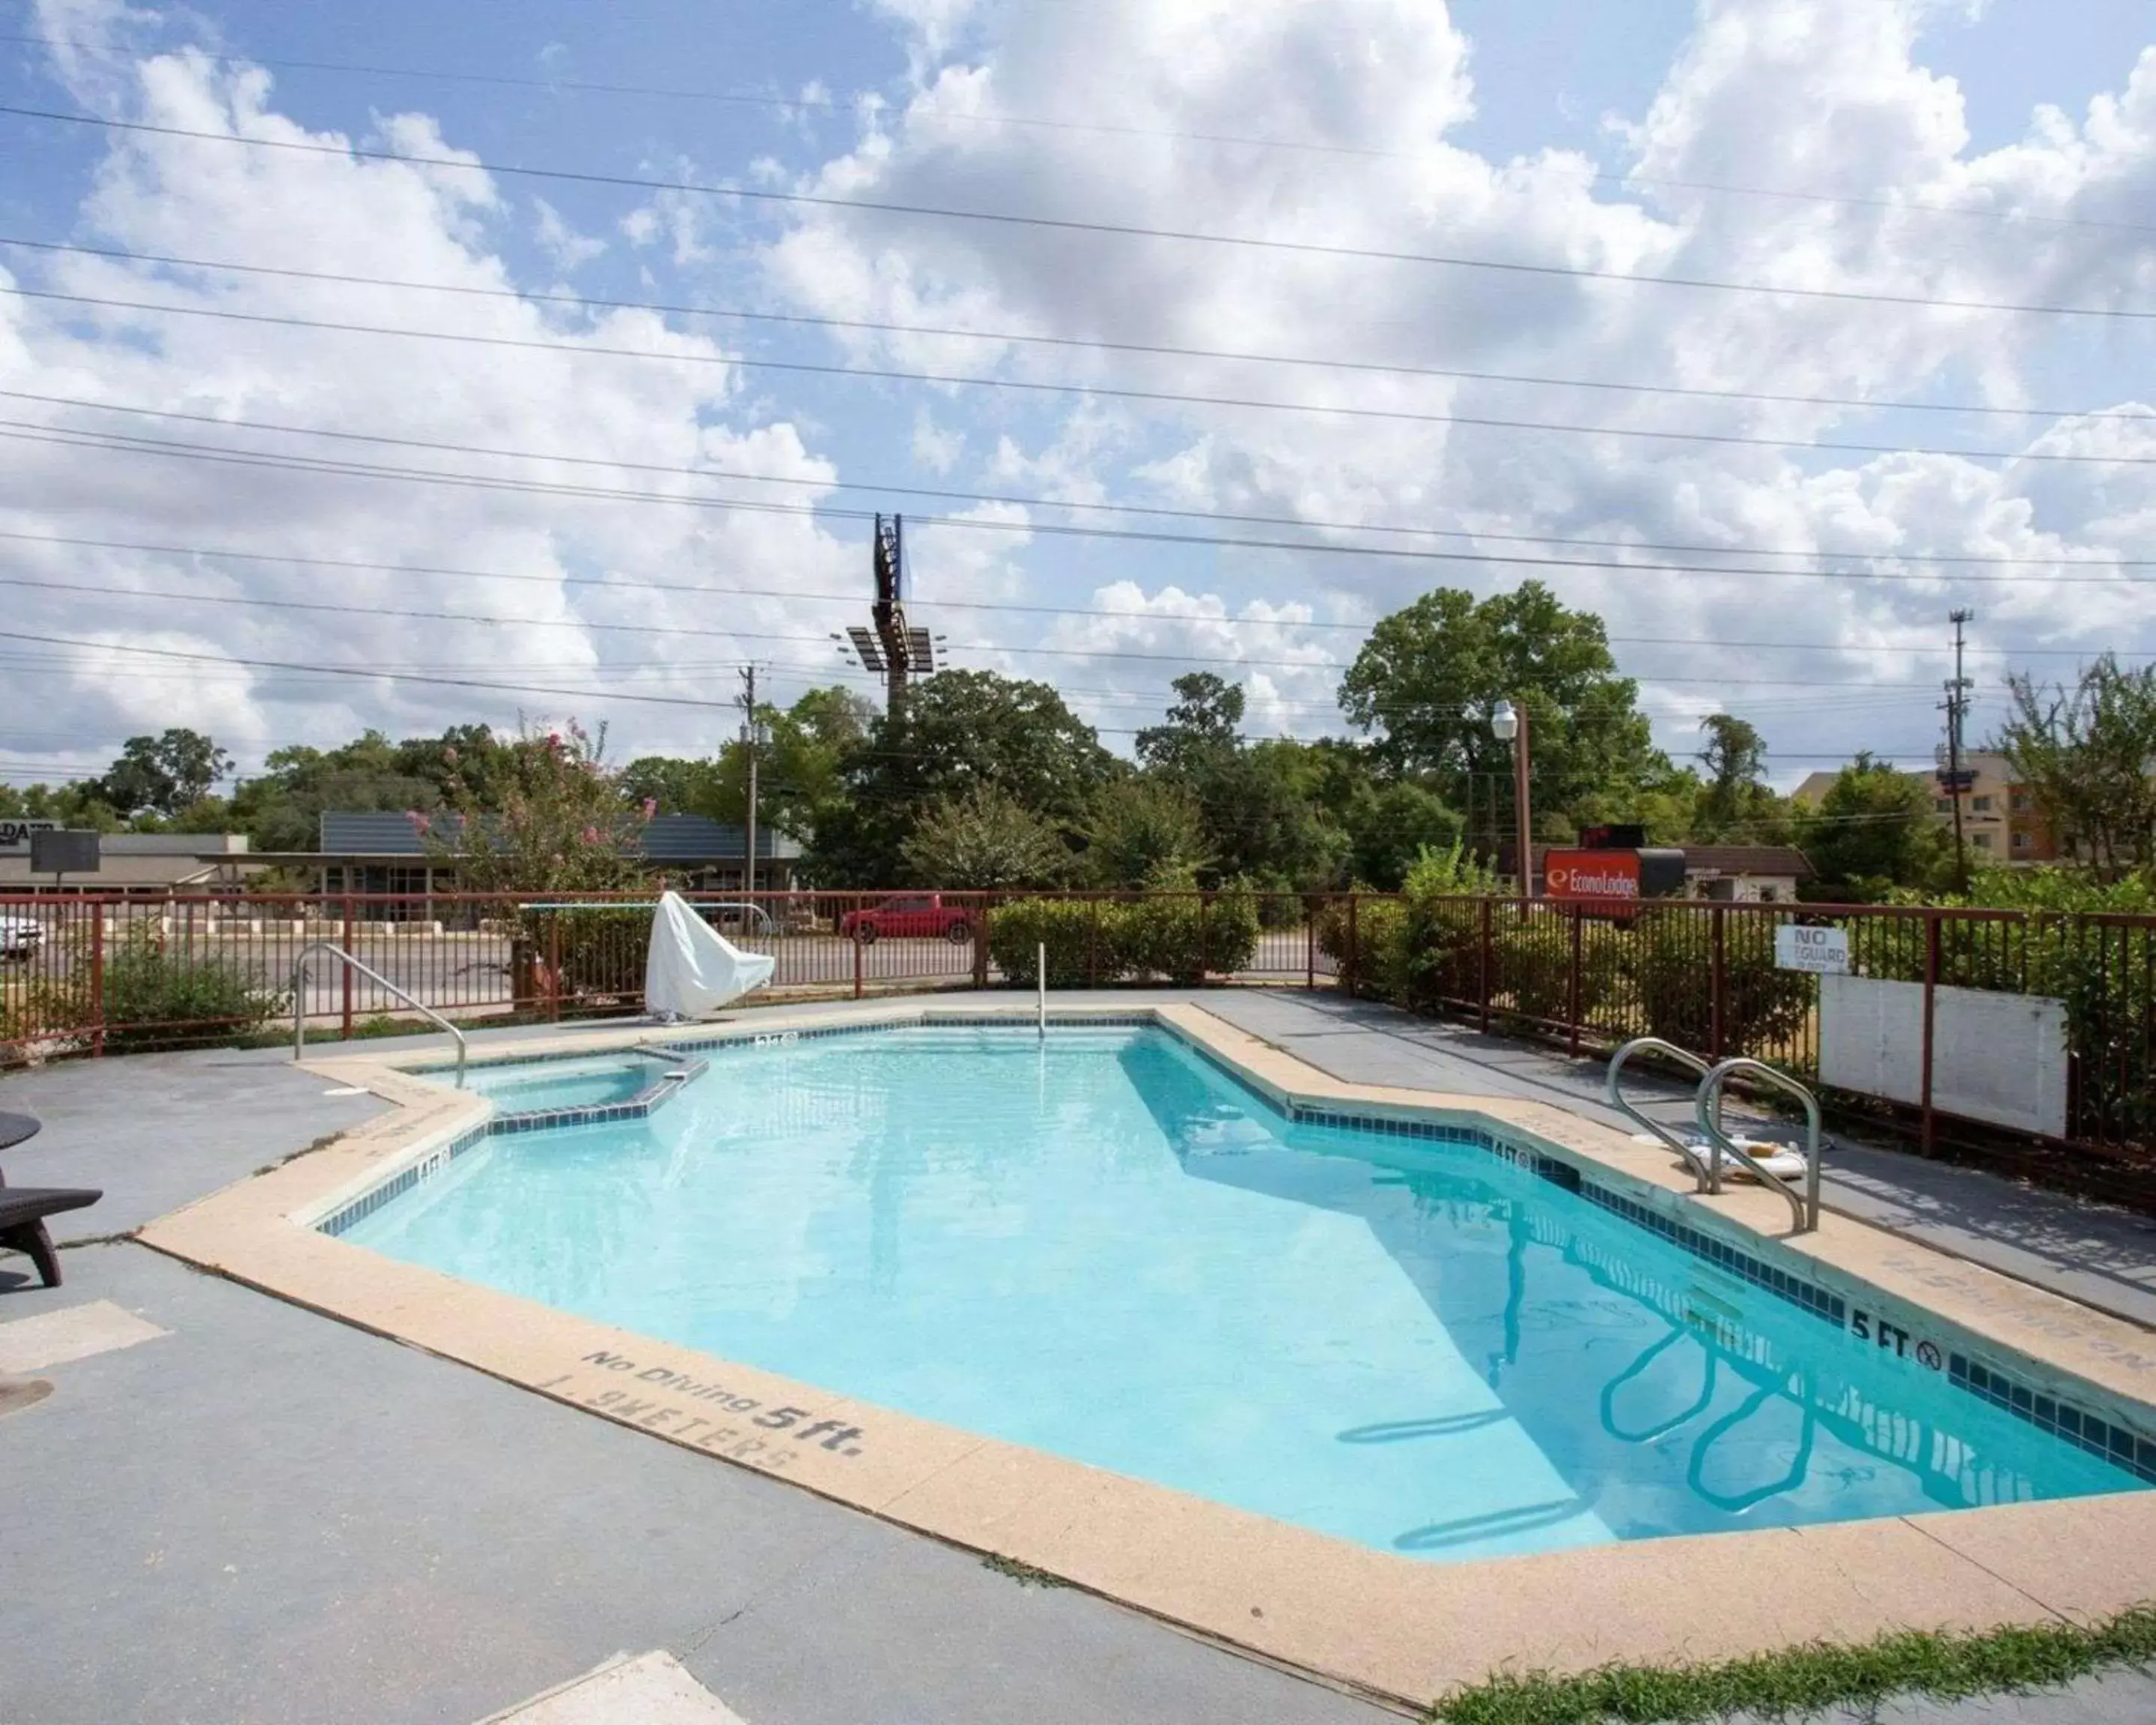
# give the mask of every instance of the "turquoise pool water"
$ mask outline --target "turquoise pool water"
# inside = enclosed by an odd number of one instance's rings
[[[726,1054],[649,1120],[494,1138],[345,1235],[372,1250],[857,1397],[1399,1552],[1438,1559],[2138,1488],[2137,1477],[1964,1390],[1933,1367],[1854,1332],[1722,1270],[1482,1147],[1289,1122],[1162,1031],[925,1029]]]
[[[627,1101],[653,1084],[666,1067],[644,1057],[614,1058],[507,1064],[496,1068],[475,1067],[468,1070],[465,1087],[494,1099],[499,1111],[506,1112],[539,1112]]]

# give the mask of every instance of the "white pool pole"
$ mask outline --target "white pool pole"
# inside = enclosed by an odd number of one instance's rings
[[[1037,1003],[1039,1034],[1045,1038],[1046,1022],[1046,967],[1045,942],[1039,943],[1037,952]]]

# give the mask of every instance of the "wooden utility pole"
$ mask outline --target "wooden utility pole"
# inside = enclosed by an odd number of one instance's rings
[[[1946,685],[1947,700],[1943,705],[1947,716],[1948,767],[1948,783],[1952,802],[1958,890],[1965,896],[1969,888],[1969,864],[1964,830],[1964,797],[1969,779],[1963,767],[1963,726],[1969,704],[1968,691],[1972,685],[1964,674],[1964,624],[1974,616],[1972,609],[1962,608],[1949,613],[1953,627],[1954,677]]]

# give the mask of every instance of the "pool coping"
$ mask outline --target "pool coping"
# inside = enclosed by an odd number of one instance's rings
[[[2156,1491],[1787,1528],[1688,1536],[1442,1564],[1409,1558],[880,1407],[382,1257],[321,1231],[320,1222],[395,1179],[437,1172],[488,1130],[490,1104],[425,1078],[441,1060],[344,1054],[305,1061],[305,1070],[373,1092],[396,1107],[330,1144],[192,1204],[146,1226],[140,1238],[167,1254],[683,1446],[765,1473],[944,1541],[1022,1563],[1213,1639],[1377,1697],[1419,1706],[1499,1669],[1578,1671],[1614,1660],[1653,1662],[1723,1657],[1815,1640],[1861,1641],[1889,1628],[1964,1628],[2093,1617],[2156,1598]],[[1914,1307],[1994,1362],[2003,1356],[2044,1388],[2091,1391],[2146,1439],[2156,1440],[2156,1336],[2134,1325],[1852,1219],[1827,1215],[1817,1233],[1790,1239],[1782,1199],[1753,1189],[1702,1199],[1661,1152],[1552,1104],[1344,1083],[1192,1004],[1050,1009],[1055,1023],[1157,1022],[1279,1106],[1389,1126],[1488,1132],[1621,1195],[1641,1213],[1840,1293]],[[1032,1004],[880,1002],[841,1014],[758,1011],[752,1024],[637,1027],[522,1039],[485,1051],[504,1061],[665,1046],[707,1059],[726,1047],[911,1023],[1031,1019]]]

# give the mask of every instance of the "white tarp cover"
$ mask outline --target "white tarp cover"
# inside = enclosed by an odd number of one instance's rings
[[[675,892],[664,892],[655,911],[648,953],[645,986],[646,1010],[655,1018],[693,1019],[714,1011],[773,979],[776,958],[741,951],[714,930]]]

